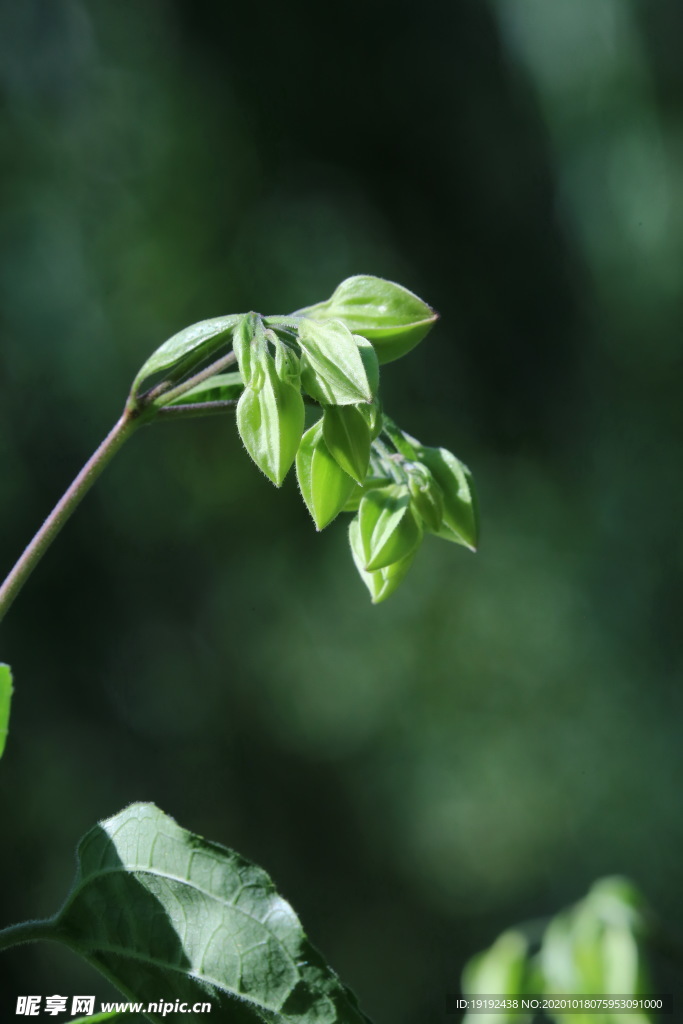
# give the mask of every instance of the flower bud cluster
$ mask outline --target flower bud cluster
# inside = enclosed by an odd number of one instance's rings
[[[411,291],[391,282],[362,274],[343,281],[328,300],[289,316],[262,316],[254,312],[201,322],[172,337],[146,362],[135,381],[130,400],[140,409],[181,403],[185,409],[236,404],[237,428],[248,454],[268,478],[279,487],[294,464],[300,492],[318,530],[325,528],[342,510],[355,512],[349,534],[353,558],[374,602],[388,598],[405,576],[426,532],[474,548],[477,532],[470,473],[449,451],[425,447],[398,429],[383,413],[378,397],[380,364],[394,360],[412,349],[436,322],[437,314]],[[234,354],[205,366],[230,339]],[[317,418],[307,426],[306,405],[317,407]],[[237,362],[239,373],[221,373],[230,360]]]

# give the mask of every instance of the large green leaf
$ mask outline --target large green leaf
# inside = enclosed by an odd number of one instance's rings
[[[227,341],[233,330],[242,319],[244,315],[236,314],[214,318],[196,323],[180,331],[161,345],[142,366],[133,383],[131,395],[136,396],[144,389],[144,385],[152,378],[160,376],[171,382],[178,381],[183,375],[209,358]]]
[[[0,757],[2,756],[5,746],[8,732],[11,700],[13,690],[11,670],[7,664],[0,663]]]
[[[277,893],[268,874],[233,851],[187,831],[153,805],[138,802],[88,832],[78,847],[79,865],[74,887],[60,913],[52,921],[52,937],[71,946],[112,980],[128,999],[147,1003],[158,1000],[212,1003],[211,1020],[223,1024],[369,1024],[353,997],[310,944],[292,908]],[[207,1020],[206,1015],[184,1015],[184,1020]],[[162,1020],[160,1014],[148,1013],[149,1020]]]

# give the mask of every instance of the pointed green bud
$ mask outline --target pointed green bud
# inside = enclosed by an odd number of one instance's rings
[[[412,509],[408,488],[402,485],[391,485],[367,492],[360,503],[358,517],[365,570],[372,572],[388,566],[404,558],[416,549],[422,538],[422,529]]]
[[[305,413],[303,400],[298,389],[291,384],[280,380],[276,372],[274,361],[263,344],[263,349],[252,364],[252,386],[246,387],[237,405],[237,426],[243,442],[254,462],[276,486],[280,486],[295,459],[304,427]]]
[[[405,462],[404,467],[408,475],[408,483],[414,511],[420,516],[428,530],[435,533],[441,529],[444,512],[444,505],[442,493],[432,474],[423,464],[414,462]]]
[[[328,300],[298,311],[299,315],[318,320],[338,319],[344,322],[352,332],[359,334],[371,341],[377,353],[380,364],[392,361],[407,353],[421,341],[438,319],[438,314],[418,297],[407,289],[393,282],[367,275],[359,275],[344,280]]]
[[[350,524],[349,531],[349,538],[353,559],[360,576],[370,593],[373,604],[377,604],[387,599],[398,587],[405,577],[413,562],[417,548],[398,561],[377,571],[368,572],[365,566],[365,558],[361,535],[360,523],[358,517],[354,517]]]
[[[346,326],[338,320],[330,320],[320,323],[306,319],[301,321],[298,331],[298,340],[307,362],[315,377],[315,384],[332,396],[332,400],[327,398],[328,403],[342,405],[373,401],[373,392],[357,342]],[[320,400],[317,395],[309,391],[313,398]],[[308,383],[304,380],[304,386],[309,390]]]
[[[357,406],[327,406],[324,411],[323,420],[323,437],[328,450],[342,469],[359,484],[363,483],[367,473],[370,456],[371,439],[369,426]]]
[[[329,452],[323,437],[323,423],[322,418],[303,435],[296,457],[296,466],[297,478],[302,496],[318,530],[322,530],[326,526],[336,517],[343,507],[355,485],[351,477],[341,469],[338,463]]]

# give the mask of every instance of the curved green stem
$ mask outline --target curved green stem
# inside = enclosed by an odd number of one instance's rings
[[[172,405],[161,407],[156,415],[159,420],[197,418],[204,416],[222,415],[235,409],[238,400],[219,400],[196,403]]]
[[[236,354],[232,350],[226,354],[179,384],[169,388],[167,381],[162,382],[138,400],[149,408],[158,398],[163,398],[164,406],[191,390],[203,381],[219,373],[236,363]]]
[[[25,943],[43,940],[54,940],[53,923],[50,919],[24,922],[0,929],[0,951]]]
[[[28,545],[0,587],[0,622],[4,617],[34,569],[83,498],[119,449],[140,423],[140,418],[126,410],[104,440],[79,473]]]

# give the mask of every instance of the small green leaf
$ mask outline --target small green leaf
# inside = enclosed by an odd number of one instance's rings
[[[169,403],[169,408],[175,405],[194,404],[199,404],[207,402],[224,401],[237,401],[244,389],[244,384],[240,372],[232,372],[223,374],[217,374],[202,382],[173,401]]]
[[[341,321],[333,320],[319,322],[303,319],[299,325],[298,340],[309,367],[313,370],[316,377],[334,398],[330,404],[353,404],[372,401],[374,393],[357,343],[350,331]]]
[[[231,850],[188,832],[152,804],[135,804],[90,830],[78,846],[78,871],[73,889],[60,913],[52,920],[53,938],[73,948],[122,990],[126,999],[148,1003],[160,1000],[211,1004],[210,1020],[227,1024],[369,1024],[353,997],[309,942],[291,906],[280,897],[266,873]],[[163,1013],[149,1012],[148,1019],[162,1022]]]
[[[328,450],[342,469],[358,483],[362,484],[366,476],[370,457],[371,437],[368,423],[357,406],[329,406],[324,409],[323,422],[323,437]]]
[[[418,546],[422,538],[422,530],[412,510],[408,488],[400,485],[390,485],[366,493],[359,506],[358,518],[365,570],[371,572],[387,567],[411,554]]]
[[[420,342],[438,319],[438,314],[430,307],[409,290],[393,282],[369,275],[358,275],[344,280],[328,300],[298,311],[299,315],[318,320],[335,319],[343,321],[352,332],[359,334],[371,341],[376,350],[380,364],[395,360],[408,352]]]
[[[304,428],[305,412],[303,400],[297,388],[279,379],[272,356],[265,349],[259,359],[259,365],[253,367],[252,382],[260,385],[258,391],[252,386],[246,387],[238,403],[236,415],[238,430],[247,450],[256,464],[276,486],[280,486],[295,459]]]
[[[370,593],[373,604],[377,604],[387,599],[398,587],[405,577],[413,562],[417,549],[398,561],[377,571],[368,572],[365,566],[365,558],[358,517],[353,517],[349,527],[349,538],[353,559],[360,576]]]
[[[11,668],[6,664],[0,662],[0,756],[1,758],[5,748],[8,733],[11,701],[13,690]]]
[[[136,397],[144,390],[143,386],[150,378],[162,375],[164,379],[170,382],[178,381],[187,373],[207,359],[228,341],[234,329],[244,319],[242,314],[214,318],[196,323],[184,329],[163,343],[143,365],[135,379],[131,391],[131,396]]]
[[[301,494],[318,530],[321,530],[332,521],[343,507],[355,485],[353,480],[340,466],[330,453],[323,438],[323,422],[320,420],[303,435],[296,458],[297,477]]]

